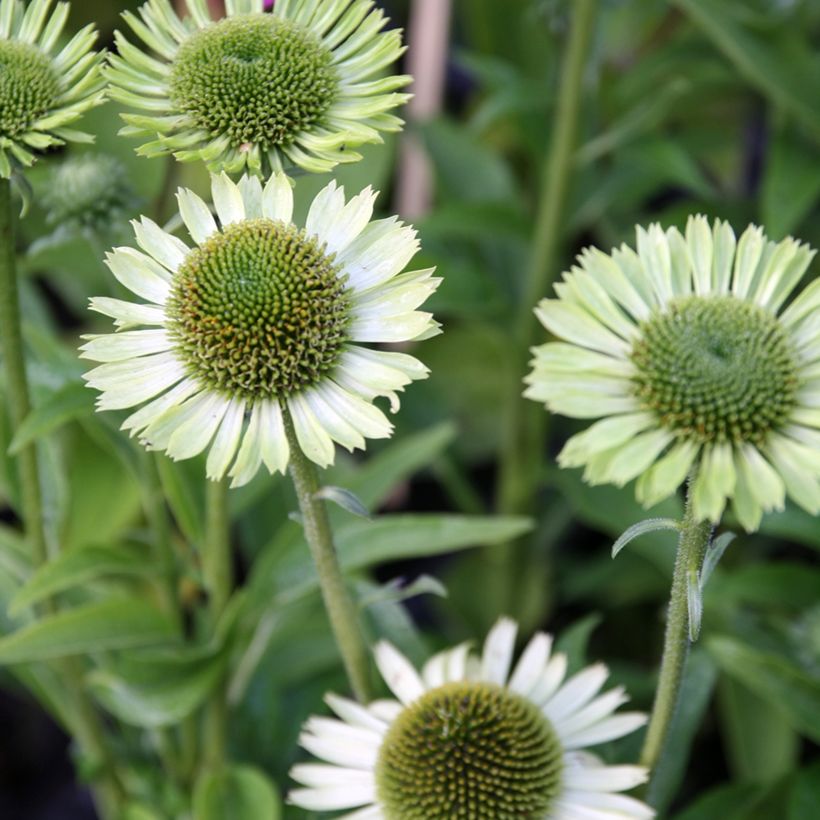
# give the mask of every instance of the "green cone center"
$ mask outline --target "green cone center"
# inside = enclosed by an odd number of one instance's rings
[[[454,820],[458,818],[484,818],[495,820],[534,820],[547,817],[561,787],[563,750],[552,726],[533,703],[499,686],[475,682],[456,682],[433,689],[403,711],[386,734],[379,755],[376,770],[378,797],[387,820]]]
[[[349,309],[343,276],[317,241],[291,225],[266,219],[252,219],[230,225],[191,252],[176,272],[169,301],[170,331],[179,353],[193,374],[212,388],[251,399],[287,396],[317,382],[336,362],[346,337]]]
[[[775,316],[749,302],[730,296],[693,296],[674,300],[664,313],[652,317],[642,325],[640,340],[633,346],[632,359],[637,369],[634,379],[638,396],[645,407],[655,412],[666,427],[681,435],[703,443],[709,442],[762,443],[770,431],[779,427],[787,420],[794,406],[798,383],[792,350],[788,337]]]
[[[60,94],[60,82],[48,56],[31,44],[0,39],[0,136],[17,137],[28,130],[31,124],[53,107]]]
[[[170,98],[176,106],[190,115],[196,124],[213,138],[227,137],[234,148],[258,145],[263,149],[287,144],[298,134],[318,122],[335,98],[338,84],[330,53],[312,33],[291,22],[266,14],[248,14],[224,19],[193,34],[181,47],[173,62],[170,80]]]

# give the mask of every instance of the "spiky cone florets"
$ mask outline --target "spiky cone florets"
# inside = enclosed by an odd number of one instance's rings
[[[87,110],[103,102],[106,85],[100,70],[104,55],[92,50],[97,36],[92,24],[83,28],[60,49],[59,42],[68,14],[69,4],[64,2],[53,4],[53,0],[35,0],[27,5],[19,0],[0,0],[0,178],[10,178],[14,165],[28,167],[34,163],[39,152],[69,142],[91,142],[91,136],[69,127]]]
[[[563,467],[584,467],[588,482],[624,484],[637,477],[637,499],[650,506],[673,493],[691,474],[693,509],[699,520],[718,521],[729,502],[744,529],[757,529],[764,511],[782,509],[786,495],[814,514],[820,510],[820,283],[816,279],[797,296],[793,295],[815,252],[791,238],[776,243],[767,239],[760,228],[751,225],[738,240],[727,223],[693,216],[683,235],[675,228],[637,228],[637,252],[624,245],[609,255],[587,248],[556,289],[557,299],[543,299],[536,312],[543,325],[560,340],[537,347],[525,395],[566,416],[603,419],[569,440],[558,458]]]
[[[339,719],[310,717],[299,740],[302,746],[324,763],[298,764],[290,775],[304,787],[290,791],[289,802],[312,811],[354,810],[339,818],[379,820],[452,820],[456,818],[486,818],[494,820],[567,820],[583,816],[651,818],[655,813],[641,801],[618,793],[644,783],[647,772],[642,766],[607,766],[586,749],[629,734],[646,723],[643,713],[614,713],[628,699],[621,687],[599,694],[609,674],[602,664],[591,666],[566,679],[567,659],[562,653],[552,653],[552,637],[542,633],[533,637],[513,669],[512,662],[517,625],[509,619],[501,619],[488,635],[481,655],[474,655],[466,643],[433,656],[419,673],[390,643],[380,643],[374,651],[379,671],[397,700],[378,700],[363,706],[331,694],[325,700]]]
[[[122,424],[151,448],[164,450],[174,459],[190,458],[208,449],[207,472],[215,480],[228,473],[236,486],[251,480],[263,463],[271,471],[285,471],[290,456],[286,428],[289,419],[301,450],[322,467],[333,462],[336,442],[350,449],[365,447],[365,439],[389,437],[393,426],[372,402],[378,396],[388,397],[394,410],[398,409],[398,390],[427,374],[426,368],[409,354],[364,348],[363,343],[419,340],[439,332],[431,314],[417,309],[439,285],[431,269],[400,273],[418,249],[415,231],[394,218],[371,221],[375,195],[369,188],[346,203],[343,189],[331,183],[315,197],[303,228],[292,223],[293,198],[287,176],[274,173],[265,186],[255,177],[243,177],[237,186],[224,173],[211,179],[216,219],[204,201],[187,189],[178,191],[180,214],[194,242],[193,248],[144,217],[133,224],[139,249],[115,248],[106,261],[117,279],[146,302],[140,304],[105,298],[92,299],[91,308],[112,317],[121,332],[88,337],[82,356],[103,363],[85,375],[89,385],[101,391],[99,409],[141,407]]]
[[[397,91],[409,83],[409,76],[379,76],[403,51],[399,30],[382,31],[387,18],[367,0],[278,0],[271,13],[263,13],[263,0],[227,0],[225,18],[214,22],[204,0],[186,0],[188,15],[180,19],[168,0],[149,0],[137,14],[125,13],[126,21],[151,54],[145,53],[118,32],[116,38],[119,55],[112,55],[107,73],[112,83],[111,97],[145,114],[124,114],[126,135],[149,138],[137,151],[151,157],[171,153],[182,161],[202,160],[213,170],[264,172],[301,168],[311,172],[329,172],[336,164],[361,158],[351,147],[381,140],[380,132],[398,130],[403,122],[390,112],[409,97]]]

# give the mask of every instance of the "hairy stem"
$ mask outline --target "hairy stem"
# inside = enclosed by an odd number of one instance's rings
[[[584,73],[596,18],[597,0],[577,0],[573,5],[571,29],[563,61],[551,145],[544,165],[540,197],[526,278],[523,283],[515,329],[513,363],[506,410],[503,420],[497,499],[498,511],[504,514],[529,514],[532,510],[546,431],[546,415],[542,409],[522,396],[522,378],[528,366],[529,350],[534,341],[537,325],[533,312],[536,303],[547,294],[546,289],[556,275],[555,265],[563,228],[566,202],[576,143]],[[509,605],[514,582],[511,549],[495,547],[486,554],[491,561],[490,572],[500,590],[497,603],[503,608]]]
[[[641,756],[641,763],[652,771],[656,770],[664,752],[665,743],[677,708],[689,645],[689,620],[687,586],[687,579],[692,571],[699,572],[711,538],[712,528],[710,522],[697,522],[692,509],[690,484],[687,496],[685,515],[681,527],[672,583],[659,679],[653,708]]]
[[[233,585],[233,572],[229,525],[227,481],[223,479],[216,482],[208,481],[206,496],[206,531],[202,565],[203,576],[209,600],[211,628],[215,629],[219,619],[229,601]],[[228,715],[226,681],[222,680],[216,687],[206,708],[204,748],[205,764],[209,769],[219,769],[224,765],[226,758]]]
[[[370,695],[368,654],[354,602],[346,586],[336,552],[328,516],[324,501],[316,498],[319,485],[316,467],[303,453],[297,440],[289,412],[283,407],[285,427],[290,448],[290,470],[300,509],[305,536],[317,571],[324,603],[331,625],[353,692],[359,701],[368,702]]]
[[[13,209],[10,180],[0,179],[0,329],[6,373],[6,396],[13,430],[17,430],[30,412],[30,396],[23,347],[17,275]],[[74,658],[65,658],[56,665],[66,687],[71,707],[70,717],[72,728],[83,754],[91,759],[100,772],[95,787],[95,797],[102,815],[113,818],[119,816],[123,794],[107,744],[101,719],[83,690],[81,666]],[[42,566],[49,560],[44,527],[40,480],[36,447],[33,442],[18,453],[17,464],[20,486],[20,513],[34,568]],[[43,605],[43,611],[49,614],[57,611],[57,602],[49,598]]]

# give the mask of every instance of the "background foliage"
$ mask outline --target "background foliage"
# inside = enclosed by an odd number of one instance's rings
[[[501,410],[515,363],[509,347],[551,126],[569,3],[558,0],[462,0],[456,3],[445,114],[417,128],[435,170],[436,206],[419,224],[425,265],[437,265],[445,280],[432,307],[447,330],[418,351],[433,374],[407,392],[394,439],[355,459],[341,457],[327,483],[351,488],[377,516],[372,522],[334,510],[340,550],[359,593],[371,637],[387,636],[417,661],[439,646],[480,635],[503,608],[523,621],[525,633],[541,626],[560,635],[576,666],[591,657],[605,660],[642,709],[650,705],[675,545],[669,532],[646,535],[610,561],[612,539],[647,514],[634,503],[632,488],[587,488],[576,471],[561,472],[545,457],[535,520],[492,517]],[[11,723],[0,754],[0,816],[35,818],[90,818],[82,797],[68,793],[71,771],[51,751],[58,738],[20,687],[22,682],[59,716],[59,693],[42,661],[64,652],[66,634],[95,659],[88,685],[128,741],[119,752],[146,798],[131,819],[146,820],[185,802],[184,779],[157,778],[151,742],[198,707],[227,664],[234,715],[229,736],[235,760],[259,768],[283,791],[301,720],[321,707],[322,692],[346,689],[298,525],[287,518],[295,503],[286,481],[263,476],[231,496],[236,565],[246,587],[209,642],[179,649],[176,626],[162,613],[146,521],[145,459],[138,446],[117,434],[117,414],[94,415],[92,392],[79,385],[78,335],[94,325],[86,306],[88,295],[115,295],[115,284],[101,264],[102,250],[125,239],[115,226],[92,232],[48,225],[41,202],[61,157],[54,154],[28,174],[37,196],[19,253],[26,278],[23,294],[36,412],[12,442],[0,413],[0,453],[36,438],[45,469],[48,524],[64,554],[34,578],[13,525],[17,483],[9,461],[0,456],[0,490],[8,511],[0,528],[0,625],[15,636],[0,639],[5,718]],[[820,246],[820,5],[812,0],[609,0],[600,4],[592,57],[585,76],[581,132],[565,219],[564,265],[586,243],[608,248],[632,239],[634,223],[679,224],[693,211],[728,219],[737,231],[753,220],[775,240],[790,234]],[[661,801],[678,820],[812,819],[820,802],[820,526],[809,515],[792,507],[766,518],[760,533],[734,541],[706,589],[704,628],[689,665],[683,718],[675,730],[676,761],[659,789]],[[197,619],[201,594],[196,551],[203,538],[202,464],[161,462],[160,483],[176,522],[172,532],[189,619]],[[153,207],[162,186],[164,162],[135,157],[132,142],[117,137],[117,105],[109,104],[87,116],[84,126],[98,135],[94,151],[116,156],[126,167],[136,195],[128,217]],[[397,144],[388,142],[338,174],[351,191],[370,183],[383,191],[381,208],[388,211]],[[73,25],[94,20],[108,42],[124,2],[74,2]],[[55,592],[67,603],[62,625],[30,626],[32,604]],[[271,794],[269,785],[244,768],[213,788],[224,794]],[[501,559],[516,580],[512,599],[495,599],[491,573]],[[577,427],[557,417],[549,421],[550,456]],[[299,180],[302,210],[325,178]],[[186,165],[181,171],[184,183],[203,190],[203,171]],[[406,3],[386,2],[397,24],[406,20]],[[629,738],[617,754],[635,757],[639,739]],[[669,501],[651,514],[677,515],[680,503]]]

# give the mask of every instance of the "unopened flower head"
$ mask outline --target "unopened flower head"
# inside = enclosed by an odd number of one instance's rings
[[[646,723],[643,713],[613,713],[628,699],[621,687],[599,694],[609,674],[602,664],[591,666],[566,679],[567,656],[552,652],[552,638],[544,633],[534,636],[511,672],[516,626],[510,619],[501,619],[490,632],[479,657],[465,644],[433,656],[419,673],[390,643],[380,643],[374,652],[380,673],[398,700],[382,700],[363,706],[332,694],[325,699],[339,718],[311,717],[300,739],[302,746],[325,763],[298,764],[290,775],[303,786],[290,792],[289,802],[311,811],[354,810],[341,817],[374,820],[448,820],[478,817],[512,820],[519,818],[566,820],[583,817],[651,818],[654,812],[642,802],[621,793],[646,781],[646,769],[630,765],[607,765],[585,749],[625,736]]]
[[[361,342],[401,342],[425,338],[439,331],[430,313],[416,310],[439,285],[431,269],[400,273],[418,249],[415,231],[394,217],[370,222],[376,195],[368,188],[346,203],[343,189],[331,183],[315,197],[303,228],[292,223],[293,197],[287,176],[274,173],[265,186],[255,177],[243,177],[237,186],[224,174],[212,177],[212,192],[218,223],[203,200],[185,188],[178,192],[180,214],[194,242],[193,248],[144,217],[133,224],[140,251],[126,246],[113,250],[106,262],[117,279],[146,302],[140,304],[108,298],[91,299],[92,308],[113,318],[121,332],[89,337],[82,355],[103,364],[86,374],[87,383],[101,391],[100,410],[141,406],[122,425],[149,445],[176,459],[190,458],[208,449],[207,473],[216,480],[228,472],[237,486],[251,480],[263,462],[270,471],[284,471],[290,458],[286,425],[290,425],[303,453],[323,467],[334,461],[334,441],[350,449],[364,447],[365,439],[389,437],[393,427],[372,401],[379,396],[388,397],[394,410],[398,408],[397,391],[428,373],[424,366],[409,354],[365,348]]]
[[[39,151],[73,141],[90,142],[90,136],[68,127],[86,111],[103,101],[105,83],[99,70],[103,55],[92,50],[97,35],[92,24],[83,28],[62,48],[57,47],[68,15],[69,3],[60,2],[54,5],[52,0],[35,0],[27,5],[19,0],[0,0],[0,178],[10,178],[14,164],[27,167],[33,164]]]
[[[279,0],[270,14],[263,11],[263,0],[226,0],[227,17],[214,22],[208,11],[206,0],[186,0],[189,14],[180,19],[168,0],[151,0],[140,9],[139,16],[126,12],[124,18],[153,55],[146,54],[117,32],[118,56],[112,56],[108,74],[113,84],[110,96],[146,114],[125,114],[125,134],[151,138],[138,149],[146,157],[170,153],[182,161],[203,160],[213,170],[264,172],[298,167],[311,172],[327,172],[339,163],[361,158],[351,147],[380,140],[380,131],[397,131],[403,123],[389,111],[406,101],[407,95],[396,92],[410,81],[406,76],[381,76],[381,72],[403,53],[399,30],[381,31],[388,20],[369,0]]]
[[[43,204],[46,210],[48,224],[56,225],[58,229],[89,230],[97,234],[116,233],[123,223],[127,224],[128,217],[137,212],[139,199],[129,179],[125,166],[114,156],[100,153],[85,153],[70,156],[55,166],[48,180],[48,186],[43,195]]]
[[[637,228],[637,252],[624,245],[609,255],[587,248],[556,289],[559,298],[543,300],[536,311],[544,326],[561,340],[536,348],[526,396],[545,403],[551,411],[580,418],[604,418],[569,440],[558,458],[562,467],[584,467],[588,482],[624,484],[637,477],[637,499],[649,506],[671,495],[691,474],[693,510],[698,519],[718,521],[729,500],[741,525],[749,531],[758,528],[763,512],[782,508],[786,495],[814,514],[820,507],[820,279],[793,296],[815,252],[792,238],[776,243],[767,239],[760,228],[750,225],[738,241],[727,223],[693,216],[683,234],[674,228]]]

